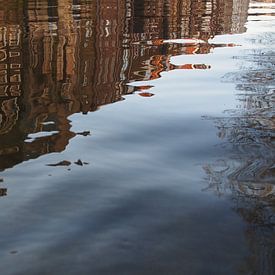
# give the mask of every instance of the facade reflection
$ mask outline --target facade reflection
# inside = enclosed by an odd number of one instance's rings
[[[187,1],[179,0],[145,1],[128,0],[120,1],[78,1],[62,0],[49,2],[44,0],[14,1],[0,2],[0,99],[1,103],[0,126],[0,171],[9,168],[28,159],[52,152],[60,152],[64,150],[70,139],[76,135],[70,129],[69,115],[80,112],[85,113],[96,110],[100,106],[123,100],[123,96],[134,92],[135,88],[125,84],[135,80],[145,80],[159,78],[161,72],[176,69],[210,69],[206,64],[185,64],[181,66],[175,66],[170,63],[170,57],[177,54],[192,54],[209,53],[215,45],[207,43],[208,39],[218,34],[237,32],[243,32],[247,14],[248,0],[238,1]],[[202,39],[206,43],[176,44],[164,43],[164,39],[175,39],[178,38]],[[29,140],[29,134],[47,131],[53,134]]]

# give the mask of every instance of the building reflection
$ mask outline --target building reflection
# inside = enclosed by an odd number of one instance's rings
[[[181,66],[175,66],[170,63],[170,57],[177,54],[193,54],[208,53],[216,46],[207,43],[208,39],[218,34],[243,32],[247,14],[248,0],[238,1],[234,0],[226,1],[219,0],[203,1],[164,0],[142,1],[132,0],[116,1],[62,0],[50,2],[45,0],[15,1],[0,1],[0,102],[1,106],[0,121],[0,171],[32,158],[52,152],[60,152],[65,149],[70,139],[76,135],[70,129],[69,115],[80,112],[84,114],[97,110],[100,106],[123,100],[123,96],[135,92],[135,88],[125,84],[135,80],[146,80],[158,78],[161,72],[177,69],[210,69],[207,64],[185,64]],[[165,43],[163,39],[175,39],[178,38],[203,39],[205,43],[173,44]],[[30,135],[40,132],[52,132],[52,135],[30,139]]]

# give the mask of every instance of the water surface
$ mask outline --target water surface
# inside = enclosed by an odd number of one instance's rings
[[[274,14],[275,4],[270,1],[259,2],[244,0],[217,1],[177,0],[149,1],[72,1],[68,0],[46,1],[0,1],[0,195],[1,214],[0,239],[1,270],[3,274],[186,274],[275,274],[274,155]]]

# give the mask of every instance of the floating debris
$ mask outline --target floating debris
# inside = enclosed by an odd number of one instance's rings
[[[79,159],[75,162],[74,161],[75,164],[81,166],[90,164],[88,162],[84,162]]]
[[[53,167],[58,166],[70,166],[71,164],[71,162],[66,160],[64,160],[55,164],[47,164],[47,166],[55,166]]]
[[[78,134],[76,135],[89,136],[91,135],[90,131],[85,131],[83,132],[76,133]]]
[[[76,165],[83,166],[83,163],[80,159],[78,160],[75,162],[74,162]]]

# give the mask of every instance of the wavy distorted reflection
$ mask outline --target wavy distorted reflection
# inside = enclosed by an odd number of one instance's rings
[[[43,238],[53,246],[46,255],[43,245],[33,252],[30,259],[32,271],[34,255],[41,255],[58,266],[62,266],[54,253],[59,243],[67,254],[67,239],[83,243],[85,251],[98,254],[94,241],[98,237],[97,232],[106,235],[106,229],[113,228],[122,235],[110,235],[104,243],[104,257],[110,253],[114,256],[118,251],[112,241],[121,237],[124,254],[118,254],[118,261],[134,251],[135,247],[130,241],[133,228],[146,224],[145,231],[138,231],[133,243],[140,243],[140,236],[158,236],[156,242],[148,241],[147,247],[161,247],[160,239],[167,241],[162,248],[169,257],[174,257],[172,246],[176,246],[179,252],[176,262],[180,267],[185,256],[188,262],[193,257],[203,258],[199,252],[205,250],[207,255],[202,265],[209,262],[208,255],[211,249],[206,244],[224,248],[225,231],[218,232],[222,238],[215,237],[224,215],[226,207],[219,209],[220,216],[210,213],[218,204],[209,205],[214,196],[202,204],[201,184],[198,188],[199,195],[189,186],[200,179],[187,171],[198,160],[207,160],[203,168],[207,178],[207,189],[218,195],[230,197],[235,211],[245,223],[245,235],[248,245],[248,257],[240,260],[238,274],[274,274],[275,225],[274,104],[274,52],[269,45],[275,44],[272,34],[263,33],[260,37],[254,37],[246,50],[233,58],[239,61],[240,67],[237,72],[226,74],[221,81],[236,84],[238,105],[236,109],[225,112],[225,116],[210,118],[216,127],[218,137],[223,140],[223,156],[213,163],[208,163],[211,147],[207,131],[200,128],[205,121],[193,128],[188,126],[201,120],[201,112],[196,120],[184,121],[183,114],[192,117],[197,99],[177,108],[188,108],[187,112],[166,120],[151,130],[149,124],[132,132],[122,132],[124,140],[110,134],[110,141],[116,139],[117,147],[107,146],[103,158],[111,158],[82,175],[59,177],[63,170],[59,170],[49,193],[47,180],[53,170],[47,170],[45,189],[38,185],[33,198],[31,192],[24,197],[28,204],[22,215],[17,211],[21,206],[17,201],[27,184],[12,198],[16,209],[11,216],[21,215],[19,231],[10,231],[8,214],[2,234],[9,244],[3,247],[4,255],[21,249],[20,242],[30,242],[31,247],[36,240],[25,238],[25,232],[38,233],[37,239]],[[6,1],[0,0],[0,172],[9,169],[27,160],[54,152],[63,152],[68,146],[70,140],[77,136],[90,137],[90,131],[73,131],[69,116],[75,113],[85,114],[98,110],[101,106],[124,100],[125,95],[141,96],[143,100],[155,96],[151,80],[160,78],[163,72],[195,70],[194,73],[211,72],[217,63],[203,62],[201,57],[223,48],[238,47],[233,43],[214,43],[216,35],[244,33],[247,20],[257,22],[261,16],[274,16],[268,5],[247,0],[158,0],[148,1],[128,0],[118,1],[60,0],[56,1],[36,0],[22,1],[14,0]],[[74,156],[70,159],[47,159],[42,165],[47,168],[61,166],[68,171],[71,166],[85,166],[89,163]],[[207,90],[202,100],[198,101],[201,107],[213,100],[209,109],[216,105],[214,99],[223,87],[213,82],[206,87],[214,90],[213,94]],[[180,173],[188,175],[179,178],[180,184],[185,180],[187,184],[177,185],[167,200],[167,187],[173,180],[173,176]],[[175,65],[170,60],[177,55],[195,55],[196,59]],[[6,197],[9,191],[2,186],[4,179],[0,178],[0,197]],[[134,188],[130,184],[133,171],[144,175],[133,182]],[[76,245],[67,259],[71,262],[80,247]],[[223,263],[212,262],[209,266],[218,272]],[[155,156],[148,158],[153,142],[160,144],[154,150]],[[203,92],[203,85],[208,81],[207,76],[196,83]],[[106,166],[121,161],[121,166],[115,166],[107,172]],[[99,149],[96,156],[101,155],[105,143],[98,143]],[[38,216],[41,218],[39,231],[34,225]],[[63,233],[65,227],[70,228],[77,224],[72,232]],[[161,154],[155,153],[161,147],[170,147]],[[187,134],[183,143],[178,142],[182,133]],[[206,142],[203,149],[199,144],[205,135]],[[235,229],[235,225],[228,222],[225,226],[230,229]],[[121,156],[112,158],[112,154],[121,150]],[[135,156],[140,157],[141,166],[136,165]],[[32,216],[34,206],[42,210]],[[151,131],[144,140],[142,136],[149,128]],[[24,167],[13,179],[19,180]],[[256,50],[252,43],[258,43],[262,46]],[[145,150],[144,156],[139,155],[139,149]],[[125,143],[126,139],[134,139],[133,143]],[[57,230],[61,237],[53,238]],[[64,217],[68,219],[63,227],[62,221]],[[193,209],[196,202],[201,208]],[[177,229],[180,233],[175,234],[171,229]],[[190,77],[192,84],[198,79]],[[197,93],[193,97],[200,97],[203,93]],[[163,124],[172,124],[176,124],[166,128]],[[137,219],[129,223],[130,216]],[[187,167],[178,168],[181,162]],[[124,235],[130,232],[129,241]],[[140,86],[135,86],[137,81],[142,81]],[[139,138],[141,143],[133,146]],[[136,263],[138,258],[134,257],[132,263]],[[171,104],[162,106],[162,111]],[[127,165],[132,151],[133,157]],[[195,133],[200,137],[193,140]],[[110,186],[104,183],[110,179]],[[180,197],[173,196],[180,191]],[[81,192],[71,192],[74,188]],[[238,232],[242,235],[243,226]],[[159,142],[167,138],[168,142]],[[38,171],[35,180],[40,176]],[[15,233],[19,238],[14,240]],[[154,201],[155,196],[160,203]],[[56,209],[59,216],[55,217]]]
[[[77,135],[70,130],[69,115],[79,112],[85,113],[96,110],[99,106],[123,100],[123,96],[141,89],[126,85],[133,80],[148,80],[160,77],[160,72],[178,69],[208,69],[212,66],[205,64],[185,64],[176,67],[170,63],[170,57],[179,54],[206,54],[216,47],[233,45],[216,45],[208,43],[208,39],[218,34],[243,32],[247,14],[248,0],[244,0],[237,8],[232,1],[188,1],[178,0],[148,1],[142,5],[132,0],[119,1],[119,4],[107,1],[81,1],[73,2],[69,0],[56,1],[51,4],[47,1],[0,1],[0,94],[1,104],[0,127],[0,170],[4,170],[24,161],[52,152],[60,152],[65,149],[70,139]],[[165,43],[164,39],[182,39],[180,38],[198,39],[202,42],[176,43]],[[29,135],[40,132],[49,132],[49,135],[30,139]],[[150,95],[143,92],[139,95],[146,97]]]
[[[229,195],[234,203],[234,209],[247,224],[245,232],[251,252],[242,267],[243,274],[274,274],[275,220],[275,168],[274,164],[275,156],[275,124],[274,93],[275,89],[274,74],[275,69],[274,62],[274,51],[269,47],[274,41],[273,35],[263,33],[257,40],[261,42],[262,48],[249,51],[246,56],[236,56],[241,62],[241,70],[237,73],[230,73],[224,76],[224,81],[236,83],[237,97],[239,104],[238,109],[227,111],[228,116],[221,118],[212,118],[218,130],[218,137],[224,141],[225,148],[230,148],[229,153],[226,158],[221,158],[214,163],[203,166],[209,183],[208,189],[214,191],[218,196]],[[252,7],[251,11],[252,15],[258,14]]]

